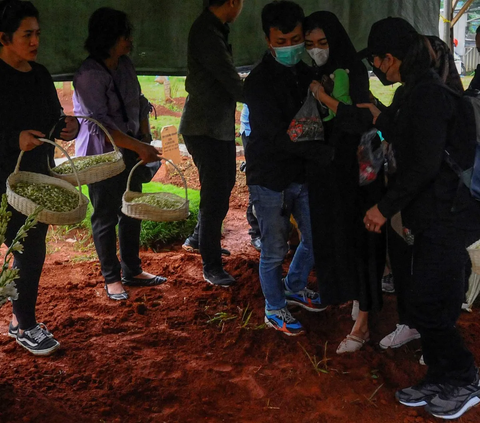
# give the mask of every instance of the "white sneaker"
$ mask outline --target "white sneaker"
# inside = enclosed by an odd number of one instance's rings
[[[352,306],[351,316],[353,321],[356,321],[358,317],[359,311],[359,302],[356,300],[354,300]]]
[[[397,324],[395,330],[391,333],[386,336],[381,340],[379,345],[382,349],[393,348],[397,348],[415,339],[420,338],[420,335],[416,329],[411,329],[410,326]]]

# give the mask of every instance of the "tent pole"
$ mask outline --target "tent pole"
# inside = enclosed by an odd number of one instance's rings
[[[451,50],[452,48],[451,23],[452,15],[452,0],[445,0],[444,3],[444,14],[443,37],[443,41],[448,45]]]
[[[473,2],[473,0],[467,0],[464,4],[460,11],[458,13],[453,19],[451,25],[453,27],[463,14],[466,12]],[[452,17],[453,15],[453,9],[452,11]]]

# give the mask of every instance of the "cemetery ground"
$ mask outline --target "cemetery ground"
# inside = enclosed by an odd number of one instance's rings
[[[39,320],[45,323],[61,343],[61,350],[49,357],[34,357],[6,335],[12,307],[7,303],[0,311],[0,422],[82,423],[97,422],[337,422],[407,423],[436,421],[421,408],[413,409],[398,404],[394,398],[394,391],[416,382],[425,374],[425,367],[418,363],[421,353],[419,340],[394,350],[383,350],[377,345],[380,339],[396,327],[395,295],[385,295],[383,311],[371,315],[371,342],[356,354],[337,356],[334,350],[351,328],[350,305],[332,307],[321,313],[310,313],[300,308],[293,313],[306,327],[307,335],[298,337],[287,337],[263,325],[264,303],[258,276],[259,253],[250,246],[245,213],[248,198],[244,174],[239,171],[224,229],[223,246],[233,254],[224,258],[226,270],[236,277],[237,285],[228,289],[208,285],[202,278],[200,255],[183,252],[180,241],[157,251],[140,251],[145,270],[167,276],[168,282],[158,287],[130,288],[130,299],[121,303],[107,299],[94,249],[82,232],[51,231],[48,240],[48,254],[41,281],[37,310]],[[480,362],[480,305],[478,301],[472,313],[462,313],[459,326],[467,344]],[[196,171],[190,159],[181,164],[189,186],[198,188]],[[466,414],[460,421],[466,423],[479,422],[480,407]],[[169,176],[164,169],[157,179],[180,184],[179,177]]]
[[[117,303],[106,297],[98,262],[89,235],[81,230],[66,233],[59,229],[49,231],[47,257],[40,285],[37,314],[61,343],[61,349],[49,357],[34,357],[6,335],[12,307],[7,303],[0,310],[0,423],[193,422],[411,423],[436,422],[425,410],[405,407],[394,401],[394,391],[419,381],[427,369],[419,364],[420,342],[416,340],[397,349],[383,350],[377,345],[381,338],[394,329],[397,321],[395,295],[385,294],[383,310],[371,316],[371,341],[356,354],[338,356],[334,350],[352,327],[351,304],[332,307],[321,313],[310,313],[302,309],[292,311],[308,330],[306,336],[288,337],[263,325],[264,302],[258,275],[259,253],[251,247],[245,215],[248,197],[244,174],[239,170],[224,228],[223,246],[231,251],[231,256],[224,258],[226,270],[236,277],[237,285],[227,289],[209,285],[203,280],[200,255],[183,252],[180,241],[164,246],[156,252],[142,250],[140,254],[146,271],[167,276],[169,282],[157,287],[129,288],[130,299]],[[458,325],[466,343],[480,361],[480,304],[478,300],[471,313],[463,312]],[[190,188],[198,188],[198,176],[191,160],[184,158],[180,166]],[[181,186],[180,178],[162,168],[156,179]],[[480,407],[465,414],[459,421],[465,423],[480,422]],[[290,260],[288,256],[283,267],[286,272]],[[316,286],[313,273],[309,284]]]

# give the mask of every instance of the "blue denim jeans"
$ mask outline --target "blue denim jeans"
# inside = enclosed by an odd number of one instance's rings
[[[285,293],[285,287],[282,281],[282,263],[288,251],[288,241],[291,224],[290,215],[294,217],[301,233],[301,240],[290,265],[286,280],[286,287],[289,291],[297,292],[305,288],[307,284],[307,279],[313,267],[314,261],[312,243],[309,203],[307,186],[304,184],[292,183],[282,192],[277,192],[258,185],[249,185],[252,201],[255,208],[260,229],[262,246],[259,269],[261,286],[266,302],[266,310],[277,310],[286,306]]]

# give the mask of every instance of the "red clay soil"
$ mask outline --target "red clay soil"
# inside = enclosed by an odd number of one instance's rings
[[[386,294],[384,310],[371,318],[371,342],[356,354],[337,356],[335,348],[351,328],[350,305],[330,308],[319,314],[298,310],[294,313],[309,331],[306,336],[290,338],[263,326],[263,299],[258,276],[259,255],[250,245],[244,213],[247,200],[244,175],[240,173],[225,225],[223,246],[231,250],[232,255],[225,258],[225,268],[237,278],[237,285],[229,289],[210,286],[202,278],[200,255],[185,253],[177,243],[158,253],[142,250],[141,255],[145,270],[167,276],[169,281],[161,286],[149,288],[130,288],[130,300],[119,303],[106,298],[98,265],[91,248],[81,247],[81,234],[68,234],[64,237],[49,235],[48,255],[42,277],[37,309],[38,320],[44,322],[61,343],[61,349],[50,357],[34,357],[6,335],[12,307],[8,303],[0,311],[1,328],[0,351],[0,422],[47,422],[51,423],[96,422],[297,422],[385,423],[435,422],[422,408],[412,409],[399,405],[394,398],[395,390],[417,382],[426,370],[418,363],[420,342],[416,341],[398,349],[383,351],[378,346],[379,340],[396,326],[395,297]],[[480,361],[480,309],[479,303],[472,314],[463,313],[458,324],[466,342]],[[472,423],[480,421],[480,408],[469,411],[460,421]],[[187,179],[198,186],[192,164],[186,160]]]

